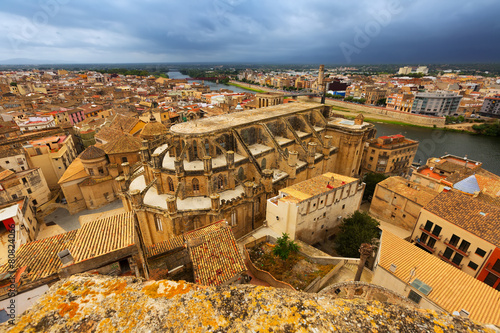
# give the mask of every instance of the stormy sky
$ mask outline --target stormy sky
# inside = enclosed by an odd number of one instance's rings
[[[20,58],[77,63],[183,62],[248,62],[351,64],[362,63],[445,63],[498,62],[500,52],[500,0],[457,1],[453,0],[314,0],[302,1],[280,0],[141,0],[1,0],[0,5],[0,60]]]

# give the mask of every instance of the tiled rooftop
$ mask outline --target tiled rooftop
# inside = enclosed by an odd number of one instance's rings
[[[135,237],[134,224],[134,212],[127,212],[87,223],[77,230],[77,234],[72,245],[69,250],[73,257],[75,263],[131,246],[135,244],[134,235]]]
[[[279,191],[288,195],[288,196],[282,199],[288,200],[294,198],[298,200],[299,202],[332,190],[332,189],[340,187],[353,182],[358,182],[358,179],[333,173],[327,173],[301,182],[285,188]],[[331,188],[327,187],[329,184]],[[334,179],[332,182],[332,178]]]
[[[395,177],[390,177],[378,183],[378,185],[386,188],[404,197],[417,203],[422,206],[426,205],[433,199],[437,196],[438,192],[431,189],[427,187],[407,180],[403,178],[398,176],[393,176]],[[414,188],[415,186],[419,189]]]
[[[27,277],[21,280],[28,283],[45,278],[51,275],[56,274],[61,267],[62,263],[57,254],[62,251],[69,248],[73,243],[76,236],[77,230],[74,230],[69,232],[24,244],[16,251],[16,269],[26,266],[28,272]],[[0,267],[0,273],[8,272],[9,267],[7,263]]]
[[[225,221],[219,221],[208,225],[188,232],[182,235],[177,236],[165,241],[160,242],[152,245],[146,248],[146,257],[149,258],[158,255],[163,254],[176,249],[183,247],[186,240],[189,239],[199,237],[220,229],[227,224]]]
[[[234,235],[230,227],[222,223],[219,229],[208,232],[204,232],[196,237],[191,237],[187,243],[190,256],[193,263],[193,267],[195,278],[195,283],[210,286],[217,286],[227,281],[245,271],[246,269],[242,256],[238,249]]]
[[[390,272],[391,263],[395,265],[396,269],[393,274],[401,280],[407,282],[411,271],[415,269],[415,277],[432,288],[427,298],[450,313],[464,309],[470,313],[470,318],[483,323],[500,325],[500,292],[460,270],[406,241],[385,230],[382,234],[380,249],[380,259],[379,266]]]
[[[488,203],[455,190],[447,192],[442,192],[424,208],[428,211],[456,225],[497,246],[500,246],[500,207]]]

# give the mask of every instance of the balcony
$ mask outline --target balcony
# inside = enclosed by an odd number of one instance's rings
[[[441,240],[442,236],[433,234],[430,230],[425,229],[423,224],[421,224],[419,229],[431,237],[437,240]]]
[[[438,257],[444,261],[459,269],[462,269],[463,265],[461,263],[460,265],[456,264],[449,259],[443,256],[443,255],[441,250],[438,254]]]
[[[416,243],[420,246],[426,249],[432,253],[434,253],[436,249],[436,248],[431,247],[426,244],[425,243],[420,241],[420,239],[416,239]]]
[[[500,278],[500,272],[493,269],[493,267],[492,263],[488,263],[485,269],[490,273],[494,275],[499,278]]]
[[[448,246],[448,247],[452,249],[456,252],[464,256],[465,257],[469,257],[470,253],[470,251],[465,252],[459,249],[453,245],[449,243],[449,239],[447,237],[444,241],[444,244]]]

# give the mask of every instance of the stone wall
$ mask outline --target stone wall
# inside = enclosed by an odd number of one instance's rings
[[[405,297],[386,288],[365,282],[355,281],[345,281],[347,282],[338,283],[330,286],[321,291],[320,294],[325,294],[337,298],[346,298],[344,299],[361,298],[370,301],[388,302],[394,304],[409,306],[413,308],[415,304]]]
[[[346,102],[327,98],[324,104],[340,107],[347,108],[351,110],[386,116],[394,119],[394,120],[416,125],[432,127],[444,127],[445,123],[445,117],[437,117],[413,114],[407,112],[392,110],[386,108],[370,106]],[[299,96],[298,99],[307,102],[321,102],[321,97]]]

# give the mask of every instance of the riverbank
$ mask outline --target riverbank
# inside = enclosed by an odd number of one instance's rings
[[[243,89],[259,93],[263,93],[266,92],[266,91],[254,88],[244,86],[240,84],[232,83],[234,82],[230,82],[226,84],[228,85],[235,86]]]

